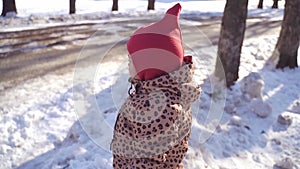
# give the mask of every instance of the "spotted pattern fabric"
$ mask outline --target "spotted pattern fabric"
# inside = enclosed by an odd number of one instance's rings
[[[200,87],[194,83],[192,79],[194,72],[194,67],[193,63],[186,63],[179,69],[170,73],[151,80],[143,81],[135,79],[129,79],[135,88],[135,92],[130,95],[126,100],[119,110],[114,129],[114,135],[111,144],[111,150],[113,153],[114,160],[113,164],[115,169],[121,169],[142,168],[146,169],[171,168],[183,168],[182,161],[187,151],[192,120],[191,103],[199,98],[201,91]]]

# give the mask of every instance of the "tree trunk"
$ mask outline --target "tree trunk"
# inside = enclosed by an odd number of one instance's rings
[[[15,5],[15,0],[2,0],[3,2],[3,8],[1,16],[7,16],[5,15],[9,12],[13,12],[17,13],[16,4]]]
[[[263,0],[259,0],[259,3],[257,8],[262,9],[263,9]]]
[[[235,83],[234,82],[238,79],[238,73],[240,62],[240,57],[244,36],[246,24],[248,0],[227,0],[224,11],[222,20],[221,31],[219,40],[218,45],[218,56],[220,59],[220,61],[217,60],[215,70],[215,75],[222,80],[226,79],[226,84],[228,88]],[[223,75],[223,70],[225,74],[225,78]]]
[[[113,0],[112,11],[118,11],[118,0]]]
[[[282,23],[282,25],[279,38],[276,45],[275,51],[277,51],[279,55],[279,62],[278,62],[276,67],[278,68],[282,68],[286,67],[293,68],[298,67],[297,60],[297,55],[299,46],[300,36],[300,1],[298,0],[286,0],[285,2],[284,17]]]
[[[148,0],[148,6],[147,10],[154,10],[155,8],[155,0]]]
[[[76,10],[76,4],[75,6],[76,0],[70,0],[70,9],[69,14],[75,14]]]
[[[273,3],[272,8],[278,8],[278,0],[273,0]]]

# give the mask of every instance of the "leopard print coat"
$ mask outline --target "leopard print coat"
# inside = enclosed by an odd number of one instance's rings
[[[129,158],[150,158],[163,162],[165,153],[181,142],[189,136],[192,122],[192,114],[190,105],[200,96],[201,90],[199,86],[193,83],[192,79],[194,72],[194,66],[192,62],[190,63],[186,63],[179,69],[170,73],[151,80],[141,81],[134,79],[129,79],[135,88],[135,92],[131,96],[127,98],[125,102],[120,109],[114,128],[114,135],[111,144],[111,149],[114,155]]]

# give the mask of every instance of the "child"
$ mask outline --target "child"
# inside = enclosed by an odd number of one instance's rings
[[[192,115],[190,104],[196,100],[200,94],[200,87],[192,82],[193,70],[192,56],[183,56],[184,50],[183,50],[181,33],[178,21],[181,8],[180,4],[178,3],[167,11],[164,17],[159,21],[142,27],[135,31],[128,41],[127,46],[129,54],[129,69],[131,77],[129,80],[135,88],[134,92],[129,91],[129,96],[122,106],[118,114],[114,129],[114,136],[111,145],[111,149],[113,153],[113,167],[116,169],[172,169],[183,168],[183,160],[188,149],[188,141],[190,134]]]

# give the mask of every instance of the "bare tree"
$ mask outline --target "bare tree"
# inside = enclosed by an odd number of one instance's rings
[[[148,5],[147,10],[154,10],[155,8],[155,0],[148,0]]]
[[[220,61],[217,59],[215,70],[215,75],[220,78],[224,78],[222,73],[224,68],[227,87],[229,87],[234,84],[234,83],[238,78],[238,73],[240,62],[240,57],[242,45],[244,37],[245,30],[246,24],[247,12],[248,0],[227,0],[224,11],[222,21],[220,36],[218,44],[218,56],[220,59]]]
[[[273,0],[273,3],[272,8],[278,8],[278,1],[280,0]],[[257,8],[258,8],[262,9],[263,7],[263,0],[259,0],[259,2]]]
[[[112,11],[118,11],[118,0],[113,0]]]
[[[273,3],[272,8],[278,8],[278,1],[280,0],[273,0]]]
[[[2,0],[3,2],[3,8],[1,16],[7,16],[5,15],[9,12],[13,12],[17,13],[16,4],[15,5],[15,0]]]
[[[75,2],[76,4],[76,0],[70,0],[70,9],[69,14],[74,14],[76,11],[76,7]]]
[[[284,17],[282,23],[282,25],[279,38],[277,42],[274,54],[278,56],[274,56],[277,57],[279,56],[279,60],[276,66],[278,68],[282,68],[286,67],[293,68],[298,67],[297,60],[297,55],[299,46],[300,36],[300,0],[286,0],[285,2]]]
[[[263,7],[263,0],[259,0],[258,7],[256,7],[262,9]]]

